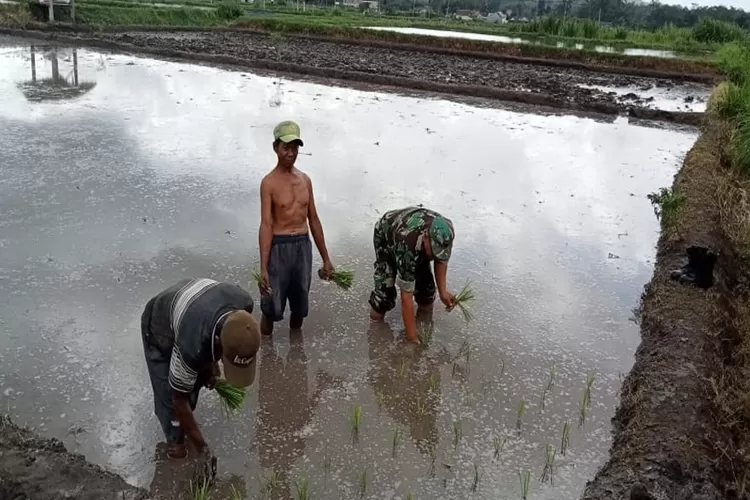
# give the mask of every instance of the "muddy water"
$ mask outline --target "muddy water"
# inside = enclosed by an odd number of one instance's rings
[[[658,226],[645,195],[668,183],[697,134],[634,126],[618,119],[613,125],[573,116],[538,116],[430,99],[360,91],[85,50],[35,48],[33,62],[30,47],[6,40],[0,47],[0,211],[0,297],[0,407],[138,485],[182,489],[179,471],[156,461],[160,438],[139,337],[140,311],[150,296],[184,276],[202,276],[244,284],[258,257],[259,179],[272,167],[271,129],[282,118],[299,120],[306,143],[298,165],[309,172],[334,264],[356,270],[356,283],[348,293],[315,280],[311,290],[312,310],[301,338],[290,339],[283,324],[262,348],[260,372],[242,417],[232,422],[221,414],[214,394],[204,393],[196,414],[218,459],[226,499],[229,483],[256,499],[275,469],[276,496],[291,497],[297,478],[308,478],[314,498],[358,498],[364,472],[366,498],[520,498],[519,470],[530,472],[530,499],[575,498],[606,457],[620,377],[629,370],[639,335],[631,311],[650,275]],[[421,202],[453,218],[458,233],[448,277],[454,292],[470,279],[477,293],[473,323],[435,308],[433,344],[422,352],[402,345],[398,310],[382,326],[369,325],[366,302],[371,279],[373,223],[385,210]],[[571,424],[569,451],[554,460],[553,484],[540,484],[547,443],[559,449],[565,421]],[[579,404],[589,376],[595,377],[585,423],[579,427]],[[362,407],[362,426],[354,437],[348,415],[354,406]],[[398,428],[403,435],[394,452],[393,431]],[[525,405],[518,429],[518,407]]]
[[[369,29],[398,32],[399,33],[430,36],[463,38],[475,40],[494,41],[494,42],[512,44],[532,44],[543,45],[544,43],[536,40],[532,40],[521,37],[515,37],[458,31],[403,27],[365,27]],[[598,52],[609,53],[620,53],[625,55],[669,58],[673,58],[678,55],[672,51],[636,48],[619,48],[603,45],[596,45],[588,46],[580,43],[574,44],[562,42],[556,42],[555,45],[559,48],[573,48],[577,50],[582,50],[585,48]]]

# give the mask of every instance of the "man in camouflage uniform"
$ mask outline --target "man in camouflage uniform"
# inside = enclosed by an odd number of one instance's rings
[[[414,298],[420,307],[431,308],[435,298],[436,286],[440,299],[449,310],[455,306],[455,296],[449,293],[446,286],[447,264],[450,257],[455,233],[452,222],[440,214],[421,206],[392,210],[384,214],[375,225],[373,240],[376,257],[374,265],[374,287],[369,300],[371,307],[370,318],[375,321],[382,320],[386,312],[394,308],[396,304],[396,285],[400,289],[402,312],[406,336],[409,341],[417,342]],[[430,268],[430,261],[434,261],[435,277]]]

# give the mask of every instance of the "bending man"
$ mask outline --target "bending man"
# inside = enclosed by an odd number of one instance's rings
[[[213,389],[216,379],[220,375],[218,360],[222,360],[224,376],[229,383],[239,387],[247,387],[254,382],[256,368],[256,354],[260,345],[260,335],[257,321],[252,317],[253,301],[250,295],[238,286],[206,279],[185,279],[161,292],[149,300],[142,314],[141,325],[145,357],[154,395],[154,411],[161,424],[168,447],[167,453],[170,458],[184,458],[187,454],[185,435],[191,440],[200,454],[207,450],[207,445],[193,414],[196,407],[200,389],[204,386]]]
[[[400,289],[401,305],[406,337],[409,341],[417,342],[416,323],[414,299],[421,308],[431,308],[434,301],[436,284],[440,299],[449,310],[455,306],[455,296],[447,292],[447,266],[451,253],[455,230],[451,221],[434,211],[419,206],[393,210],[384,214],[375,225],[373,240],[376,257],[374,265],[374,289],[371,293],[369,301],[371,307],[370,318],[375,321],[382,320],[386,312],[394,308],[396,299],[396,285]],[[430,261],[434,261],[434,279],[430,266]]]

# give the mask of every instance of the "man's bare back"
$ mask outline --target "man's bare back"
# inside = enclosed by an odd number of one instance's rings
[[[274,235],[303,234],[308,232],[308,217],[310,197],[310,178],[295,167],[291,171],[285,172],[277,168],[266,175],[262,181],[266,186],[271,197],[272,229]]]

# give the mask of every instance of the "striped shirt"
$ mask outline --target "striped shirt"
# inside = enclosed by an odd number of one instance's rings
[[[151,331],[156,346],[166,354],[171,351],[169,374],[169,385],[173,390],[184,393],[190,393],[203,383],[202,376],[219,357],[215,349],[215,336],[218,326],[231,311],[241,309],[253,313],[253,301],[251,296],[239,286],[203,278],[183,280],[156,296],[154,302],[151,319]]]

